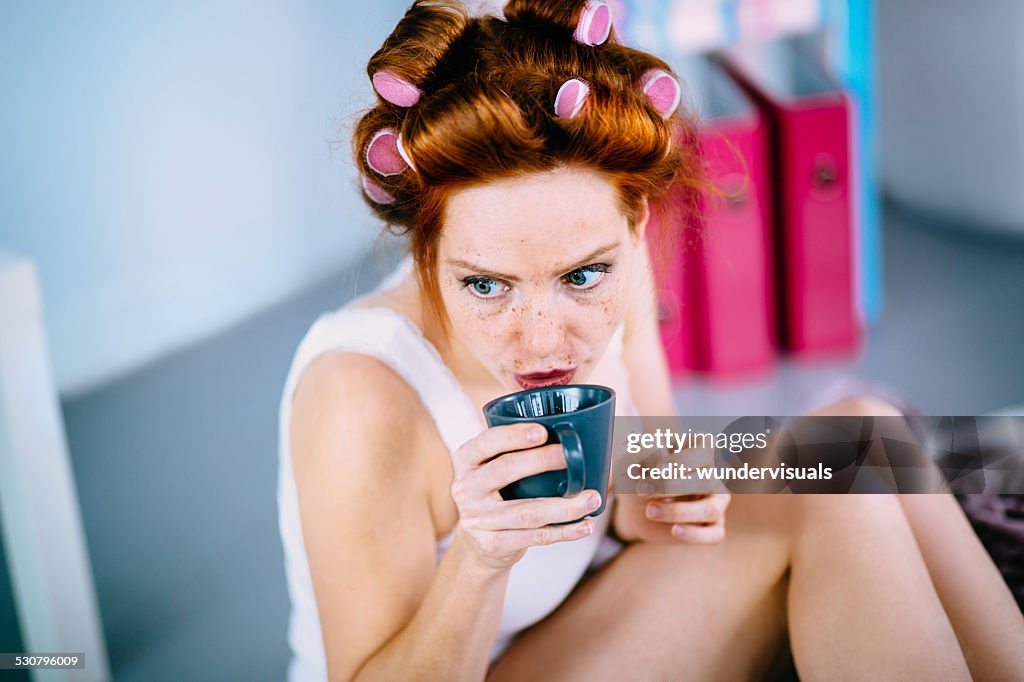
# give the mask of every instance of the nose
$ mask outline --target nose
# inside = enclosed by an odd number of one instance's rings
[[[561,347],[564,337],[565,326],[564,321],[552,305],[543,304],[530,307],[525,310],[521,322],[521,332],[524,345],[531,354],[538,358],[545,358],[553,354]]]

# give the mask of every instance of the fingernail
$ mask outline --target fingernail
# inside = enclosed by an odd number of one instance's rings
[[[587,509],[595,509],[599,507],[601,503],[601,496],[599,492],[595,491],[589,493],[589,495],[587,502]]]
[[[546,430],[541,426],[536,426],[531,428],[527,435],[528,440],[533,442],[537,442],[545,439],[546,435]]]
[[[661,507],[657,505],[653,504],[648,504],[646,510],[647,517],[651,519],[659,519],[663,517],[664,513]]]
[[[593,530],[592,524],[588,521],[581,524],[579,528],[579,534],[582,536],[586,536],[591,534]]]
[[[671,532],[674,536],[678,538],[682,538],[685,536],[686,532],[685,526],[679,525],[674,525]]]

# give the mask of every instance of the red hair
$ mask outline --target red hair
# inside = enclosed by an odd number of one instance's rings
[[[408,235],[422,289],[431,313],[446,328],[436,275],[436,255],[448,198],[455,189],[567,166],[583,167],[604,174],[617,190],[620,208],[636,235],[644,201],[664,194],[670,186],[697,190],[707,185],[695,144],[696,121],[680,110],[665,120],[641,92],[640,77],[653,68],[672,73],[670,67],[655,56],[618,44],[614,32],[606,43],[596,46],[579,45],[572,36],[585,0],[513,0],[505,6],[504,17],[471,17],[459,2],[416,0],[367,65],[368,76],[385,71],[419,89],[422,94],[411,107],[398,106],[382,98],[358,120],[353,141],[356,162],[361,172],[394,200],[385,205],[363,194],[369,204],[394,231]],[[402,148],[415,167],[387,177],[376,172],[367,162],[367,149],[374,135],[384,127],[401,134]],[[591,88],[583,111],[569,121],[556,116],[553,106],[559,87],[570,78],[583,79]]]

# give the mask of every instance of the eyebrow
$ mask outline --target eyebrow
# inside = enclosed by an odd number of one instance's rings
[[[516,276],[497,272],[461,259],[452,258],[445,260],[447,264],[460,267],[480,274],[484,276],[516,283],[521,280]],[[560,275],[570,272],[590,263],[599,258],[615,250],[620,246],[620,242],[616,242],[599,247],[574,263],[558,270]]]

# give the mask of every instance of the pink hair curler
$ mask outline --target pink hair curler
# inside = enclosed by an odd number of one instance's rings
[[[420,89],[389,71],[378,71],[372,75],[372,85],[376,92],[385,100],[400,107],[411,107],[417,103],[422,93]]]
[[[576,117],[582,109],[590,92],[590,87],[585,81],[575,78],[568,80],[561,85],[557,93],[554,104],[554,113],[561,119],[570,120]]]
[[[393,196],[364,174],[361,179],[363,189],[372,201],[379,204],[389,204],[394,203],[395,199]]]
[[[612,15],[609,5],[603,0],[588,0],[582,10],[573,37],[578,43],[589,46],[595,46],[603,44],[609,37],[612,25]]]
[[[642,91],[654,109],[665,119],[670,118],[679,105],[681,97],[681,88],[678,82],[672,75],[661,69],[653,69],[646,72],[641,78],[640,83]]]
[[[408,165],[400,152],[396,135],[392,128],[383,128],[375,133],[367,146],[366,159],[368,166],[379,175],[386,176],[396,175],[404,171]]]

